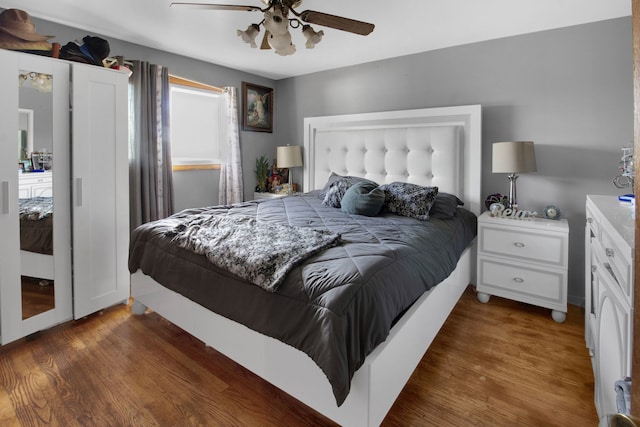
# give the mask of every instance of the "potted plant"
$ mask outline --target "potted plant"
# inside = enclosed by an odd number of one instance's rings
[[[256,160],[256,165],[255,172],[257,183],[256,191],[261,192],[266,192],[267,185],[267,181],[269,166],[269,162],[266,156],[262,156]]]

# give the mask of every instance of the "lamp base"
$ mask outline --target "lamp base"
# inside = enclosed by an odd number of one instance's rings
[[[518,177],[518,175],[514,173],[513,173],[508,176],[508,177],[510,184],[509,190],[508,207],[509,208],[513,210],[517,209],[518,207],[516,191],[516,181]]]

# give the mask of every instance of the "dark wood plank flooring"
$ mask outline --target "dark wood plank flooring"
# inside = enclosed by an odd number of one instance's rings
[[[22,316],[23,320],[47,311],[55,307],[55,295],[54,291],[55,287],[54,281],[44,280],[25,276],[21,276],[22,310]]]
[[[299,426],[329,426],[333,423],[153,313],[133,317],[128,306],[116,306],[81,320],[67,323],[0,348],[0,425],[5,426]],[[494,297],[486,304],[478,303],[471,286],[465,293],[384,421],[383,426],[597,426],[597,418],[593,403],[593,376],[583,337],[583,310],[571,305],[566,323],[556,324],[547,310]]]

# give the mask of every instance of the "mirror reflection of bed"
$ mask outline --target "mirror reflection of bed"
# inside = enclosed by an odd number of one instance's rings
[[[33,196],[35,197],[19,198],[20,220],[21,270],[22,318],[23,320],[55,308],[53,261],[53,197]],[[30,195],[51,193],[51,178],[44,176],[27,177],[27,181],[37,181],[40,185],[37,189],[29,188],[23,192],[28,191]],[[26,187],[21,178],[21,188]]]
[[[53,80],[51,76],[29,70],[21,70],[18,79],[20,86],[17,172],[19,180],[18,198],[19,198],[21,290],[22,296],[22,319],[27,319],[55,308],[53,234],[53,181],[52,130],[53,122],[52,107],[53,103],[51,91]],[[46,79],[49,85],[33,84],[35,78]]]

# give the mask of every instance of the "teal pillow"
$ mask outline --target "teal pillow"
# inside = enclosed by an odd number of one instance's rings
[[[385,201],[385,193],[373,182],[362,181],[354,184],[346,191],[341,201],[341,209],[344,213],[370,216],[377,216]]]

